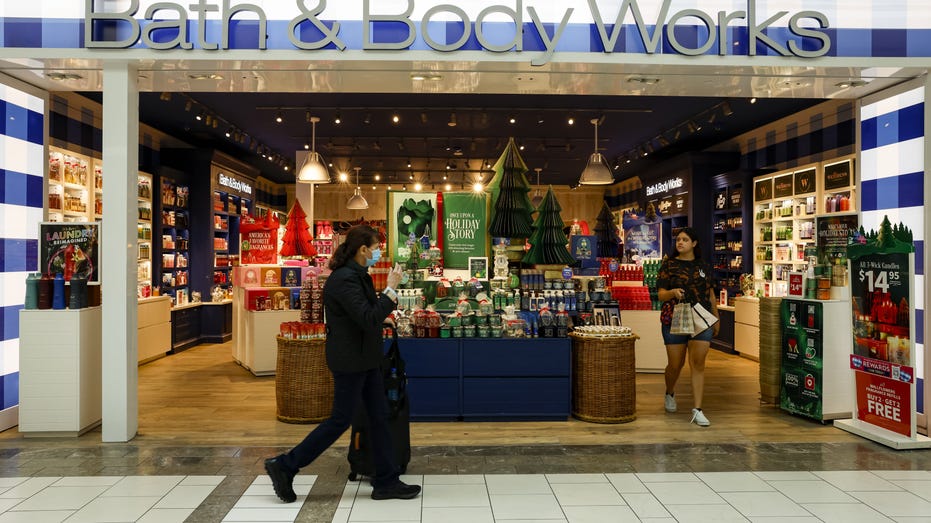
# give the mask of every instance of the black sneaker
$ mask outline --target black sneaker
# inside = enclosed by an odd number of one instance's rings
[[[375,500],[398,499],[411,499],[416,497],[421,491],[421,486],[417,485],[409,485],[397,480],[397,482],[387,487],[378,487],[374,488],[372,493],[371,498]]]
[[[296,495],[292,486],[294,475],[284,466],[279,457],[276,457],[265,460],[264,464],[266,472],[271,479],[276,494],[284,503],[291,503],[296,501]]]

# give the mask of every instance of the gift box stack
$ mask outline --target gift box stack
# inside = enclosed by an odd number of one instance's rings
[[[302,286],[300,292],[301,322],[310,323],[323,323],[324,319],[323,304],[323,295],[322,286],[318,277],[311,276],[303,280]]]

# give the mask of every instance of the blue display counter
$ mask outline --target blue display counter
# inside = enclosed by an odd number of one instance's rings
[[[405,362],[412,419],[421,421],[436,420],[563,420],[569,417],[571,398],[571,342],[565,338],[490,339],[486,338],[441,339],[400,338],[399,345]]]

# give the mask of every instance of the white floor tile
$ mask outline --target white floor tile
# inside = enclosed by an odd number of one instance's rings
[[[555,497],[551,494],[546,495],[534,494],[512,495],[498,495],[492,494],[491,499],[493,513],[496,520],[510,519],[565,519],[564,515]]]
[[[712,472],[708,473],[697,473],[696,475],[715,492],[765,492],[774,490],[770,485],[751,472]]]
[[[507,523],[565,523],[568,521],[564,518],[553,518],[551,519],[521,519],[507,520]]]
[[[481,474],[467,474],[461,475],[450,474],[446,475],[423,475],[423,486],[434,485],[448,485],[471,484],[485,484],[485,476]]]
[[[631,493],[649,493],[649,491],[643,483],[639,480],[635,474],[631,473],[614,473],[605,475],[614,487],[622,494]]]
[[[461,485],[425,485],[421,495],[423,507],[438,508],[465,507],[489,507],[490,503],[488,491],[485,485],[465,484]]]
[[[71,516],[75,512],[71,511],[39,511],[17,512],[6,512],[0,515],[0,523],[61,523]]]
[[[271,492],[269,495],[257,495],[243,496],[235,503],[234,508],[265,508],[269,509],[288,508],[292,506],[301,506],[304,502],[304,498],[299,497],[293,504],[287,504],[283,502]]]
[[[892,520],[898,523],[927,523],[928,518],[920,517],[897,517]]]
[[[881,522],[888,523],[893,521],[878,512],[863,504],[859,503],[813,503],[811,504],[804,504],[801,506],[826,523],[877,523]]]
[[[845,492],[864,491],[874,492],[877,491],[897,491],[902,490],[890,482],[867,471],[813,471],[814,474],[824,479]]]
[[[622,497],[610,483],[584,483],[555,484],[551,485],[552,488],[560,505],[564,507],[575,506],[601,506],[626,505]]]
[[[121,480],[124,476],[81,476],[77,477],[63,477],[51,485],[59,488],[67,486],[72,487],[99,486],[110,486],[114,485]]]
[[[797,503],[856,503],[857,500],[846,494],[836,487],[825,481],[773,481],[769,483],[775,488]]]
[[[410,475],[404,474],[406,475],[401,475],[399,479],[403,482],[407,484],[415,485],[419,485],[423,486],[424,476],[422,475]]]
[[[339,507],[336,511],[333,518],[331,523],[348,523],[351,510],[350,508]]]
[[[140,519],[135,523],[184,523],[188,517],[195,509],[151,509]]]
[[[890,481],[897,480],[931,480],[931,471],[917,470],[889,470],[887,471],[872,471],[872,473],[882,478]]]
[[[11,488],[16,486],[31,478],[23,477],[4,477],[0,479],[0,488]]]
[[[622,494],[623,500],[628,504],[638,517],[642,518],[666,518],[671,516],[661,503],[650,493],[642,494],[634,493]]]
[[[252,484],[243,494],[243,496],[262,495],[274,495],[274,490],[271,484],[266,485],[258,484]],[[312,485],[303,485],[293,484],[292,487],[295,493],[298,497],[307,496],[312,488]]]
[[[36,510],[44,511],[55,510],[79,510],[107,490],[108,486],[69,487],[48,487],[37,493],[16,506],[15,510],[19,511]]]
[[[822,523],[822,520],[813,516],[801,516],[799,517],[755,517],[749,518],[751,523]]]
[[[300,509],[300,505],[286,508],[270,509],[233,508],[222,521],[225,522],[285,522],[292,523],[296,519]]]
[[[703,483],[687,482],[665,482],[661,483],[646,483],[652,494],[664,505],[680,504],[689,505],[716,504],[722,504],[726,503],[722,498]]]
[[[98,497],[89,503],[69,518],[69,523],[101,523],[135,521],[141,517],[159,501],[160,497],[145,497],[141,496],[123,497],[114,497]]]
[[[811,515],[780,492],[751,492],[747,493],[737,492],[719,494],[730,504],[746,517],[750,518],[761,517],[793,517],[807,516]]]
[[[883,514],[890,517],[910,517],[921,516],[931,519],[931,503],[909,492],[852,492],[851,495]]]
[[[636,475],[639,480],[645,483],[656,482],[661,482],[665,483],[672,482],[693,482],[700,481],[696,475],[692,473],[637,473]]]
[[[490,507],[472,507],[446,508],[424,507],[422,515],[422,523],[495,523]]]
[[[544,475],[540,474],[534,475],[500,474],[502,475],[486,475],[486,482],[489,491],[492,495],[501,494],[552,494],[552,490]]]
[[[409,500],[375,500],[367,498],[357,498],[351,510],[349,522],[370,521],[420,521],[422,508],[420,497]]]
[[[213,486],[179,486],[173,489],[156,504],[154,508],[161,509],[196,509],[210,494],[217,487]]]
[[[892,483],[910,492],[923,498],[923,499],[931,501],[931,480],[893,480]]]
[[[124,478],[107,490],[102,496],[107,497],[153,496],[161,497],[167,494],[173,488],[184,479],[184,476],[129,476]]]
[[[765,481],[778,481],[817,480],[821,478],[819,478],[810,472],[802,471],[762,471],[758,472],[754,472],[754,474]]]
[[[178,484],[181,486],[219,486],[226,477],[227,476],[188,476]]]
[[[22,499],[15,499],[11,498],[9,499],[0,499],[0,513],[1,513],[10,509],[17,505],[23,501]]]
[[[587,483],[607,483],[608,481],[604,474],[545,474],[546,477],[550,484]]]
[[[643,523],[677,523],[676,518],[669,517],[667,518],[642,518],[639,520]]]
[[[723,523],[746,523],[748,520],[730,505],[725,504],[723,505],[671,505],[666,507],[679,523],[704,523],[708,522]]]
[[[625,506],[564,506],[563,509],[569,523],[639,523],[640,519],[636,516],[630,507]]]
[[[33,477],[21,482],[8,490],[0,494],[0,498],[13,498],[24,499],[34,495],[43,489],[61,479],[60,477]]]
[[[338,508],[351,508],[354,501],[357,493],[359,489],[359,484],[356,482],[348,482],[344,489],[343,494],[338,505]]]

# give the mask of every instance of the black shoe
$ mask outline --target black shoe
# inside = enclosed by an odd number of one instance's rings
[[[296,501],[296,495],[293,489],[292,485],[294,474],[287,470],[281,461],[279,456],[265,460],[264,464],[266,472],[271,479],[276,494],[284,503],[291,503]]]
[[[421,491],[421,486],[417,485],[409,485],[397,480],[397,482],[387,487],[378,487],[374,488],[372,493],[371,498],[375,500],[398,499],[411,499],[416,497]]]

